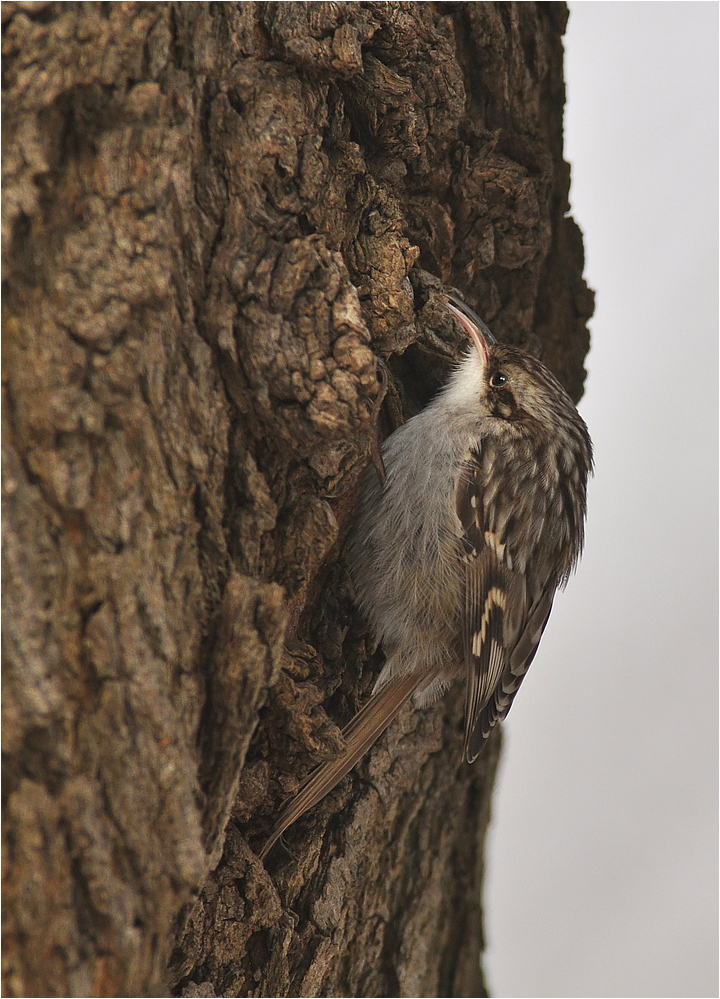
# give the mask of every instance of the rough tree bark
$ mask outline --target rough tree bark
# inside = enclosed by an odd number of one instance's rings
[[[263,866],[255,855],[280,805],[311,767],[339,746],[339,730],[367,695],[381,662],[354,610],[341,548],[371,445],[378,357],[388,363],[391,385],[379,428],[385,434],[429,399],[463,345],[430,292],[442,281],[459,287],[501,337],[539,353],[579,398],[592,297],[582,280],[582,240],[567,212],[569,170],[562,158],[562,36],[568,12],[561,3],[9,3],[3,3],[3,332],[4,994],[8,996],[223,995],[475,996],[484,994],[480,964],[482,855],[499,742],[496,737],[473,768],[461,763],[461,691],[428,711],[405,711],[357,771],[291,831]]]

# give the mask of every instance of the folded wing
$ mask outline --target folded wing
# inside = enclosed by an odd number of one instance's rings
[[[469,453],[460,475],[456,493],[456,510],[461,526],[460,556],[465,566],[465,606],[462,625],[463,649],[467,675],[464,755],[469,762],[473,762],[494,725],[505,716],[534,656],[551,609],[555,590],[554,581],[541,588],[529,585],[525,575],[513,568],[512,553],[503,536],[489,528],[499,520],[489,517],[484,493],[483,456],[480,449]]]

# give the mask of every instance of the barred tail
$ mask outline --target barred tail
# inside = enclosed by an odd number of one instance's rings
[[[281,813],[277,824],[260,853],[260,858],[264,859],[285,830],[309,809],[318,803],[353,767],[371,747],[397,715],[403,706],[421,684],[426,684],[431,677],[426,673],[414,674],[404,675],[393,680],[372,696],[365,706],[358,712],[343,730],[346,746],[338,756],[321,765],[311,773],[294,798],[290,800]]]

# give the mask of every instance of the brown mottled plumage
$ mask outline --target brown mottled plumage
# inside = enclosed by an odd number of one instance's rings
[[[592,447],[586,426],[561,384],[540,361],[514,347],[498,344],[484,323],[454,294],[447,295],[448,306],[472,338],[472,349],[431,404],[391,435],[381,449],[387,478],[383,485],[374,469],[369,468],[348,548],[348,561],[359,604],[382,644],[387,659],[371,698],[344,730],[346,749],[335,759],[318,768],[284,809],[262,853],[264,857],[285,829],[329,791],[365,753],[412,695],[418,704],[430,703],[464,672],[466,679],[465,758],[472,763],[493,726],[504,718],[537,650],[557,588],[565,585],[583,546],[587,478],[592,468]]]

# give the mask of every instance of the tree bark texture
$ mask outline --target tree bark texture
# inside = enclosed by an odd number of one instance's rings
[[[442,282],[458,286],[500,337],[541,355],[577,399],[582,391],[592,297],[582,280],[582,239],[568,212],[569,169],[562,159],[563,3],[3,3],[3,337],[4,995],[11,996],[225,995],[230,996],[475,996],[484,994],[480,898],[484,844],[500,735],[472,768],[461,762],[462,690],[427,711],[406,710],[355,772],[286,835],[263,866],[256,854],[280,807],[308,771],[342,745],[339,729],[366,699],[382,661],[354,609],[341,551],[375,432],[379,358],[390,386],[377,429],[385,435],[430,399],[464,344],[432,293]]]

